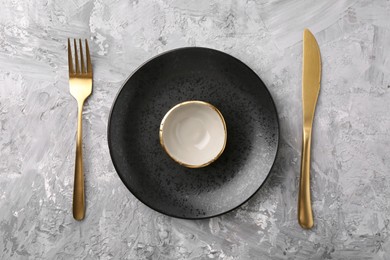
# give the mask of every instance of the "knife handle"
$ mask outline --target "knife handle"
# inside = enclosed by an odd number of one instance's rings
[[[314,223],[313,218],[311,203],[310,184],[310,163],[311,141],[311,127],[303,130],[303,138],[302,153],[301,164],[300,183],[299,187],[298,210],[298,221],[302,228],[308,229],[312,228]]]

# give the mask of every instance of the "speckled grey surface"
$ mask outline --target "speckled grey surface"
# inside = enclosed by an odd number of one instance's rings
[[[340,0],[318,1],[301,0],[219,1],[130,1],[126,0],[104,1],[1,1],[0,20],[0,210],[0,259],[281,259],[390,259],[389,225],[390,213],[390,2],[385,0]],[[144,61],[161,52],[182,46],[204,46],[224,51],[242,60],[258,73],[270,90],[278,108],[281,126],[281,149],[273,172],[262,190],[246,204],[234,212],[208,220],[191,221],[167,217],[149,209],[131,195],[117,176],[109,157],[106,136],[107,119],[114,96],[127,76]],[[312,149],[312,189],[315,227],[310,231],[301,230],[296,219],[296,204],[301,142],[301,34],[304,27],[309,27],[317,38],[322,52],[323,66],[322,86],[317,108]],[[84,121],[84,142],[87,208],[87,218],[82,222],[74,222],[71,213],[71,206],[75,148],[76,104],[68,92],[66,46],[66,37],[89,37],[94,67],[94,91],[85,106]]]
[[[176,49],[153,58],[136,71],[126,82],[116,99],[109,119],[108,132],[108,142],[114,166],[124,183],[137,198],[154,209],[171,216],[195,219],[216,216],[231,210],[248,200],[260,187],[267,178],[276,158],[279,138],[278,116],[272,97],[261,79],[247,66],[230,55],[209,48],[190,47]],[[191,169],[182,166],[172,160],[161,147],[159,140],[159,129],[162,118],[174,106],[187,100],[200,100],[208,102],[216,106],[224,116],[227,127],[227,142],[225,150],[219,159],[207,167]]]

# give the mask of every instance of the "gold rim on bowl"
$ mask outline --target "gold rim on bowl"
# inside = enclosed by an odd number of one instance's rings
[[[159,131],[159,135],[160,143],[162,147],[165,151],[174,161],[183,166],[190,168],[201,168],[209,165],[218,159],[221,155],[225,149],[227,140],[227,130],[226,123],[222,114],[216,107],[209,103],[204,101],[194,100],[189,100],[191,101],[186,101],[178,104],[173,107],[166,113],[161,122]],[[164,144],[163,131],[163,127],[166,120],[173,111],[182,106],[188,105],[189,104],[199,104],[206,105],[215,111],[216,111],[221,120],[223,124],[224,134],[224,143],[222,148],[218,154],[213,158],[207,162],[202,164],[197,165],[193,165],[185,163],[177,159],[171,154],[169,152],[165,146]]]

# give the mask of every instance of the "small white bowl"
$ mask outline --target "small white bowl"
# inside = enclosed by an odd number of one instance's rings
[[[201,101],[186,101],[175,106],[169,110],[162,120],[160,127],[160,131],[159,136],[162,147],[173,160],[182,165],[191,168],[198,168],[206,166],[215,161],[221,155],[225,148],[227,137],[227,132],[225,120],[219,110],[209,103]]]

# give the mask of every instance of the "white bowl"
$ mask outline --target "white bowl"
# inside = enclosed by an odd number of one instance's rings
[[[170,109],[164,117],[160,126],[160,143],[169,156],[178,163],[189,168],[200,168],[208,165],[217,159],[222,153],[226,145],[227,135],[226,123],[220,111],[212,105],[206,102],[200,101],[188,101],[179,104]]]

